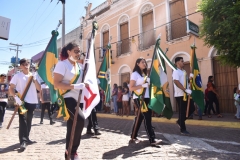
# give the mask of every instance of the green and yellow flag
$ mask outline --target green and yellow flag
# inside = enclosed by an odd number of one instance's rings
[[[191,85],[192,92],[191,96],[193,100],[200,108],[203,113],[204,109],[204,97],[203,93],[202,82],[200,73],[197,61],[195,50],[196,49],[195,45],[192,45],[191,48],[191,59],[190,63],[192,70],[192,74],[193,72],[194,76],[191,82],[192,82],[192,87]]]
[[[175,70],[176,68],[167,57],[163,52],[160,47],[160,39],[158,39],[155,46],[151,71],[150,72],[150,81],[151,87],[150,96],[151,96],[149,108],[150,108],[159,114],[162,113],[167,119],[171,119],[171,118],[173,114],[171,103],[170,101],[169,88],[168,89],[169,84],[167,78],[167,73],[166,71],[165,60],[169,66]]]
[[[57,36],[59,35],[57,31],[53,30],[55,31],[52,31],[52,37],[49,42],[41,60],[39,63],[38,73],[39,75],[49,88],[50,90],[51,98],[51,102],[54,103],[56,102],[57,98],[57,93],[55,89],[54,90],[53,73],[54,69],[56,64],[57,64],[58,60],[57,43]]]
[[[149,108],[156,112],[156,113],[160,114],[162,111],[164,107],[163,92],[161,87],[160,76],[159,65],[160,67],[160,62],[158,58],[157,51],[159,44],[160,39],[158,39],[156,43],[153,55],[152,67],[150,71],[150,94],[151,92],[150,97],[151,98],[150,101]]]
[[[104,90],[105,94],[105,103],[110,104],[111,98],[111,87],[110,89],[111,77],[110,69],[111,63],[111,55],[110,50],[111,46],[109,43],[107,47],[106,53],[104,53],[104,57],[101,65],[99,71],[98,76],[98,80],[99,78],[100,83],[99,85],[102,90]]]

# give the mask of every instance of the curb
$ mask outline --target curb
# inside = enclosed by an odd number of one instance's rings
[[[227,128],[231,128],[240,129],[240,123],[238,122],[231,122],[217,121],[201,120],[197,120],[191,119],[186,121],[186,124],[191,125],[201,126],[216,127]],[[97,117],[102,118],[120,119],[129,120],[133,120],[135,116],[129,115],[131,116],[126,117],[125,115],[124,117],[113,115],[115,114],[111,114],[97,113]],[[172,118],[169,120],[165,118],[160,118],[152,117],[152,122],[168,123],[172,124],[176,124],[177,118]]]

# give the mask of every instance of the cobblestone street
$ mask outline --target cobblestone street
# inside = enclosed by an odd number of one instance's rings
[[[225,117],[221,119],[211,119],[211,122],[209,119],[201,121],[195,120],[191,120],[187,121],[187,126],[188,130],[191,134],[191,136],[187,137],[180,134],[178,126],[175,124],[176,118],[172,118],[170,121],[162,118],[153,118],[153,125],[155,128],[156,137],[163,140],[164,143],[157,147],[150,147],[148,139],[142,124],[140,131],[139,131],[141,142],[137,144],[129,144],[130,134],[133,116],[127,117],[119,117],[115,115],[103,114],[102,113],[98,115],[99,127],[100,125],[102,135],[97,137],[93,137],[86,135],[86,128],[84,128],[81,144],[78,153],[83,160],[94,159],[153,159],[164,160],[171,159],[175,160],[182,159],[205,159],[236,160],[240,159],[240,154],[239,150],[240,146],[240,122],[236,120]],[[18,137],[18,116],[16,116],[9,130],[5,129],[13,112],[12,110],[7,110],[5,116],[5,120],[3,124],[3,128],[0,129],[0,159],[5,160],[9,159],[14,160],[64,160],[66,125],[61,119],[55,119],[55,125],[51,126],[45,114],[44,124],[40,125],[39,111],[35,111],[30,138],[38,143],[28,146],[24,152],[18,153],[19,144]],[[226,122],[220,122],[220,120],[224,121]]]

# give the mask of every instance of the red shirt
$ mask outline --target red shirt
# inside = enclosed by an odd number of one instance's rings
[[[121,91],[119,92],[118,90],[117,95],[117,102],[122,102],[122,92]]]

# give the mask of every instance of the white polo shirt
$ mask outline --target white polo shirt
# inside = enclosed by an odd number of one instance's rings
[[[144,84],[144,77],[142,77],[139,73],[135,71],[135,72],[132,73],[131,76],[130,80],[132,80],[136,81],[135,86],[141,85]],[[145,98],[149,98],[149,87],[146,88],[144,99]],[[133,99],[137,99],[138,98],[133,92]],[[140,92],[142,90],[140,89],[136,90]]]
[[[172,81],[177,80],[184,86],[185,80],[186,82],[185,76],[186,72],[187,71],[178,69],[174,71],[173,71],[172,75],[173,79],[174,80]],[[179,97],[184,96],[184,91],[179,88],[175,85],[175,82],[174,84],[174,97]],[[186,83],[186,88],[188,88],[187,84]]]
[[[30,76],[29,74],[27,75],[26,75],[22,72],[18,72],[20,73],[15,74],[12,79],[11,78],[10,84],[14,84],[16,87],[17,92],[21,94],[22,95],[27,84],[28,80]],[[24,101],[31,104],[37,104],[38,102],[37,93],[35,85],[32,81],[27,93],[25,97]]]
[[[54,73],[57,73],[63,76],[63,78],[62,83],[69,84],[70,84],[71,79],[75,76],[75,68],[70,62],[67,58],[66,60],[60,61],[56,64],[54,71]],[[79,92],[81,90],[77,89],[71,89],[69,92],[63,95],[64,98],[72,97],[73,98],[77,101],[78,100]],[[81,83],[83,70],[83,65],[79,63],[78,62],[80,76],[79,77],[76,83]]]

